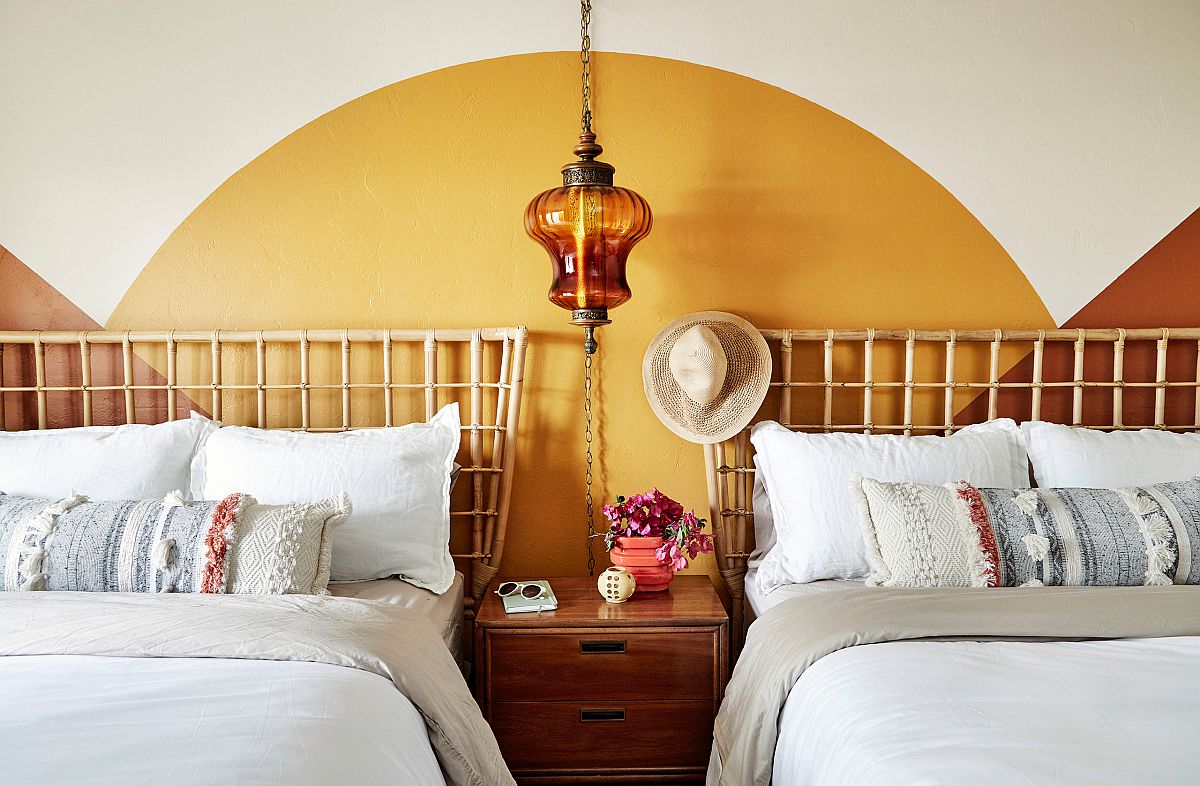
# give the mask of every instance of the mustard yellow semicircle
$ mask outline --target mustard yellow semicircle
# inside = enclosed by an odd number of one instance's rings
[[[522,212],[532,196],[557,183],[578,131],[578,54],[559,52],[514,56],[472,63],[414,77],[354,99],[295,131],[229,178],[172,233],[123,298],[106,327],[412,327],[526,324],[532,329],[525,420],[504,573],[534,576],[577,574],[583,569],[581,335],[545,297],[550,272],[546,254],[523,233]],[[628,270],[634,299],[611,314],[614,323],[600,331],[598,426],[603,430],[597,499],[658,486],[690,507],[706,510],[702,452],[658,424],[643,397],[639,363],[646,344],[663,323],[691,310],[718,309],[736,312],[762,327],[1052,327],[1053,320],[1025,277],[995,239],[949,192],[905,157],[854,123],[796,95],[733,73],[661,58],[601,53],[594,55],[596,129],[619,182],[642,193],[655,211],[654,231],[633,252]]]

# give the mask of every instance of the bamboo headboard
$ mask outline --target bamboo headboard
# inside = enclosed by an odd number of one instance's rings
[[[429,419],[444,403],[460,402],[463,436],[457,459],[463,474],[451,501],[452,553],[468,579],[464,613],[470,618],[489,581],[496,575],[503,554],[513,478],[527,336],[525,327],[422,330],[368,329],[346,330],[214,330],[51,332],[0,332],[0,428],[10,430],[173,420],[195,409],[227,423],[266,428],[326,432],[392,426]]]
[[[949,434],[969,424],[997,417],[1049,421],[1102,430],[1149,428],[1200,431],[1200,328],[1160,329],[952,330],[760,330],[772,351],[774,367],[770,394],[754,421],[775,420],[794,431],[923,434]],[[746,561],[753,547],[753,462],[748,427],[731,440],[706,447],[706,469],[711,519],[715,530],[718,567],[733,601],[735,652],[743,632]]]

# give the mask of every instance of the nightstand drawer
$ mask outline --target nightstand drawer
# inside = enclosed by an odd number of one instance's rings
[[[665,632],[641,632],[635,629],[535,633],[490,631],[486,637],[489,701],[556,701],[609,699],[617,689],[634,698],[652,697],[675,700],[704,700],[714,704],[717,698],[717,675],[713,672],[719,660],[719,630],[714,628]]]
[[[608,699],[602,701],[537,703],[509,702],[492,705],[489,719],[507,764],[515,773],[556,772],[566,774],[573,770],[592,770],[613,774],[640,769],[703,770],[709,759],[712,743],[713,705],[710,701],[677,701],[624,702],[618,688],[609,685]]]

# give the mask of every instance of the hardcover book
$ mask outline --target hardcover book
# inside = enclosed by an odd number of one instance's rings
[[[531,599],[523,597],[519,591],[511,595],[502,598],[505,612],[510,614],[516,613],[548,611],[557,609],[557,599],[548,582],[544,580],[540,580],[526,583],[530,585],[540,586],[543,590],[541,597]]]

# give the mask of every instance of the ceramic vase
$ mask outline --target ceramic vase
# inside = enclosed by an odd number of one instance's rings
[[[674,570],[659,560],[655,553],[662,544],[662,537],[633,537],[619,536],[615,547],[610,552],[610,559],[613,564],[625,568],[634,575],[636,582],[635,594],[666,590],[674,577]]]
[[[598,590],[608,603],[617,604],[623,603],[633,595],[636,587],[636,579],[626,568],[614,566],[607,569],[600,574],[597,583]]]

